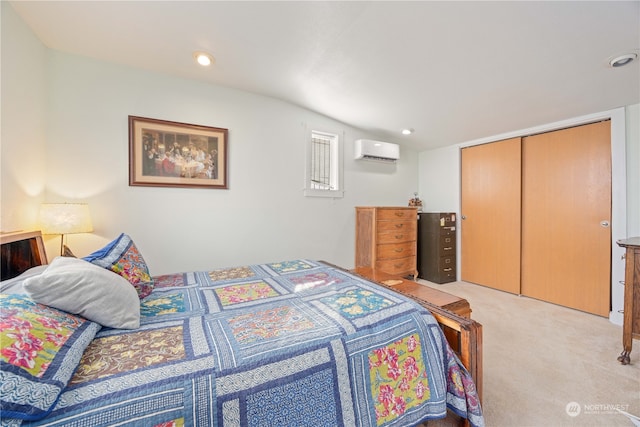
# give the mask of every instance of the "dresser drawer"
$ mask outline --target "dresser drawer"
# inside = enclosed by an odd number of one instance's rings
[[[390,220],[393,221],[404,220],[417,221],[417,209],[378,209],[377,214],[377,219],[386,221]]]
[[[416,254],[416,245],[414,241],[410,241],[408,242],[398,243],[382,244],[378,245],[377,250],[377,259],[383,260],[390,259],[394,259],[417,255]]]
[[[377,260],[374,267],[387,273],[401,275],[405,273],[413,274],[415,270],[415,263],[416,261],[414,256],[390,260]]]
[[[377,221],[377,233],[388,232],[392,232],[401,231],[409,233],[416,233],[417,227],[417,221],[405,220],[398,221]]]
[[[394,231],[382,232],[378,231],[376,234],[377,243],[380,244],[399,243],[416,241],[416,233],[405,229],[405,231]]]

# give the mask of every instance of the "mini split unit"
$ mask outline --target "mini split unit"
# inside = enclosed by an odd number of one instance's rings
[[[399,145],[397,144],[379,141],[364,139],[359,139],[355,141],[355,159],[371,160],[394,163],[399,159]]]

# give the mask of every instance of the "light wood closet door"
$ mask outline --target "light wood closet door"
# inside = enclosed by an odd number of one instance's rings
[[[520,235],[521,229],[520,214],[521,192],[521,138],[516,138],[477,146],[468,147],[461,150],[461,264],[461,276],[462,280],[518,294],[520,289]]]
[[[610,122],[606,121],[523,138],[522,259],[521,291],[524,295],[607,317],[610,309],[610,274],[611,228],[600,224],[604,221],[609,222],[611,217],[611,171]]]

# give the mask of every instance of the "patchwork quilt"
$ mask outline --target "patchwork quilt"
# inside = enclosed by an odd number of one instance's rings
[[[93,426],[119,425],[136,426],[412,426],[427,420],[444,417],[448,408],[477,426],[485,425],[473,381],[447,343],[435,319],[420,305],[390,290],[342,270],[309,259],[158,276],[152,293],[141,300],[141,326],[133,330],[102,328],[86,348],[77,369],[48,417],[37,421],[2,419],[2,425]]]

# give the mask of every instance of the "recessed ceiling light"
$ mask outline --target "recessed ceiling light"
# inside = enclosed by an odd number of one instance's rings
[[[614,68],[621,67],[630,63],[636,59],[637,59],[638,55],[635,53],[628,53],[613,58],[609,61],[609,65]]]
[[[403,129],[402,132],[403,135],[409,135],[413,133],[414,133],[414,129],[412,128],[406,128],[408,129]]]
[[[207,66],[211,65],[214,61],[214,58],[209,54],[205,52],[194,52],[193,56],[197,63],[203,66]]]

